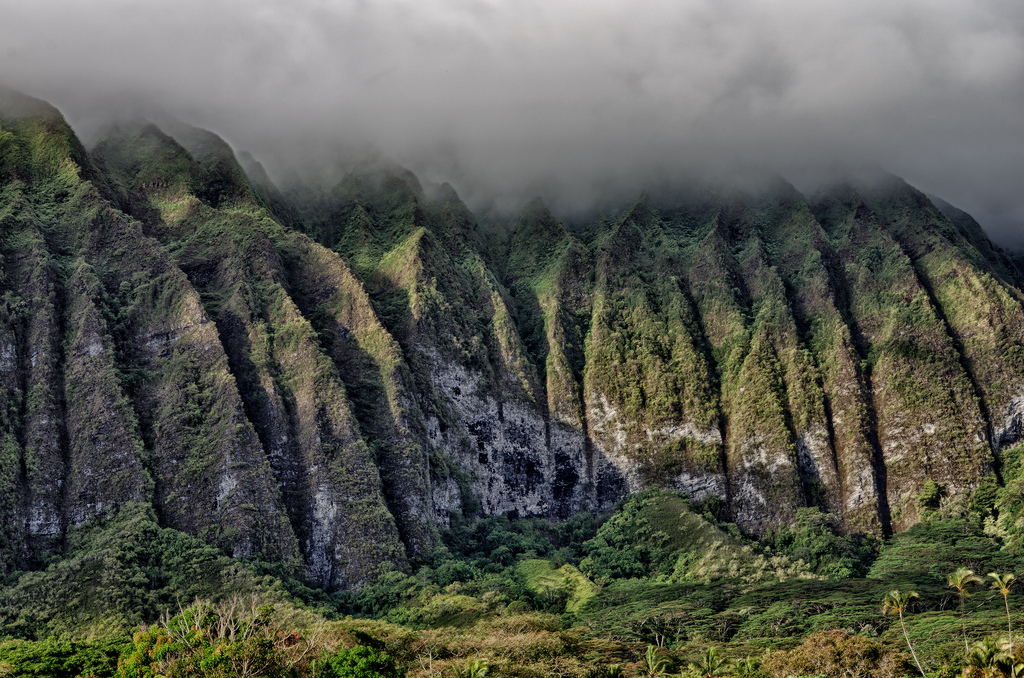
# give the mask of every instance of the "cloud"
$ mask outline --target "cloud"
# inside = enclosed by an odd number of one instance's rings
[[[371,144],[432,180],[449,180],[470,199],[556,191],[585,200],[614,185],[629,191],[656,176],[754,166],[804,178],[837,166],[880,166],[974,214],[997,237],[1009,243],[1024,223],[1024,5],[1017,0],[685,0],[650,0],[644,3],[551,0],[351,1],[180,0],[171,4],[124,0],[0,2],[0,81],[54,102],[85,135],[111,108],[132,100],[217,131],[280,173],[287,164],[329,167],[339,156]]]

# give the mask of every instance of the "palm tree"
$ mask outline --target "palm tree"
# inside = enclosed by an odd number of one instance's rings
[[[729,669],[728,662],[723,658],[719,656],[715,647],[709,647],[704,654],[700,664],[689,663],[688,668],[690,674],[698,678],[711,678],[722,675]]]
[[[668,669],[670,662],[666,657],[658,656],[657,649],[654,645],[649,645],[646,651],[645,660],[645,666],[647,675],[653,678],[661,675]]]
[[[1024,663],[1014,663],[1014,658],[1009,649],[1010,645],[1007,639],[1000,639],[999,647],[1006,653],[1006,659],[1005,664],[1002,668],[1003,672],[1010,678],[1021,678],[1024,674]]]
[[[927,675],[923,669],[910,640],[904,623],[903,614],[911,602],[919,599],[919,594],[914,591],[902,593],[898,590],[892,590],[886,594],[883,600],[881,610],[884,616],[893,613],[898,614],[903,632],[907,643],[916,664],[922,676]]]
[[[730,664],[731,674],[733,678],[754,678],[760,675],[761,660],[757,657],[751,656],[741,659],[734,659]]]
[[[462,669],[456,669],[456,673],[459,678],[485,678],[490,672],[490,664],[488,660],[484,659],[476,659],[466,663]]]
[[[981,670],[984,678],[988,678],[999,674],[1008,655],[990,638],[986,638],[981,641],[975,642],[972,646],[967,657],[968,666]]]
[[[983,579],[975,574],[973,570],[963,567],[961,567],[947,577],[947,586],[956,589],[958,593],[961,620],[962,622],[965,646],[965,652],[970,653],[966,630],[966,619],[964,611],[964,599],[970,595],[967,589],[971,584],[982,583]]]
[[[1013,573],[999,574],[994,572],[987,575],[994,580],[990,588],[999,591],[1003,597],[1008,621],[1008,632],[1009,650],[1011,657],[1014,653],[1011,619],[1008,604],[1008,596],[1011,587],[1016,578]]]

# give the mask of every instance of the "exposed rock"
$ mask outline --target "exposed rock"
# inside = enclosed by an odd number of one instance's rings
[[[32,565],[57,550],[68,527],[115,512],[126,502],[152,503],[164,524],[201,536],[235,554],[280,560],[323,587],[360,587],[387,566],[430,555],[453,515],[478,513],[567,518],[577,511],[607,511],[627,494],[653,486],[677,488],[699,503],[716,496],[740,528],[758,535],[787,522],[806,504],[837,513],[848,531],[904,530],[919,519],[917,497],[929,480],[940,485],[944,502],[960,501],[990,472],[1000,450],[1024,438],[1024,299],[1019,274],[969,217],[892,178],[867,188],[840,184],[809,201],[782,181],[756,196],[691,186],[647,196],[569,228],[536,200],[501,234],[485,232],[449,186],[431,200],[411,172],[384,161],[358,167],[322,196],[308,189],[290,204],[251,157],[247,177],[227,144],[209,132],[182,127],[169,134],[149,124],[126,125],[100,141],[90,158],[55,109],[0,91],[0,132],[5,150],[0,168],[0,398],[0,571]]]

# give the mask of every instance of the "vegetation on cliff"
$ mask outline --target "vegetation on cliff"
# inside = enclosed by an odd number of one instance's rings
[[[260,166],[209,132],[176,124],[120,123],[88,152],[52,106],[0,89],[0,574],[0,633],[13,640],[0,651],[14,671],[74,675],[220,674],[349,675],[351,671],[520,675],[677,669],[714,672],[728,660],[771,652],[755,671],[816,670],[852,656],[877,675],[906,669],[896,629],[877,610],[888,591],[917,591],[918,603],[903,606],[907,642],[927,665],[958,669],[965,649],[1010,662],[995,640],[983,648],[967,643],[1013,626],[1015,615],[978,596],[958,615],[944,578],[961,566],[980,573],[1012,571],[1022,544],[1024,397],[1024,281],[1012,258],[991,244],[971,217],[893,177],[829,187],[809,199],[779,179],[752,193],[689,183],[565,224],[537,200],[515,216],[477,218],[450,186],[424,187],[411,172],[381,159],[359,165],[329,189],[276,189]]]

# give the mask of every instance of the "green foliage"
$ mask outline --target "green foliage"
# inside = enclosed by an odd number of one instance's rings
[[[883,545],[877,558],[868,573],[868,578],[885,580],[908,579],[920,582],[944,583],[948,573],[962,566],[978,571],[997,569],[1012,569],[1015,559],[1011,554],[1001,549],[1000,540],[985,533],[982,525],[975,518],[934,520],[916,525],[904,532],[895,535]]]
[[[484,659],[475,659],[468,662],[460,668],[456,668],[456,678],[485,678],[490,674],[491,668],[490,663]]]
[[[725,532],[695,513],[689,500],[680,493],[657,490],[647,490],[630,496],[611,519],[602,525],[594,539],[586,544],[587,558],[581,562],[581,569],[587,574],[604,579],[659,577],[673,581],[707,581],[729,577],[742,577],[755,581],[808,575],[806,568],[783,556],[774,556],[762,553],[760,547],[735,533]]]
[[[594,538],[585,544],[587,558],[582,564],[583,571],[610,580],[615,579],[664,576],[671,574],[678,560],[686,550],[702,544],[702,537],[708,534],[732,547],[739,546],[733,539],[719,532],[710,524],[693,514],[691,505],[684,495],[657,490],[649,490],[631,495],[608,521],[601,526]]]
[[[978,676],[985,678],[1011,678],[1024,675],[1024,663],[1017,661],[1019,658],[1014,655],[1013,648],[1005,639],[998,640],[991,638],[984,638],[971,646],[966,658],[967,666],[964,671],[964,676],[971,678]]]
[[[358,645],[352,648],[344,648],[325,655],[313,664],[313,678],[400,678],[404,673],[385,652],[363,645]],[[482,678],[482,676],[474,676],[474,678]]]
[[[992,532],[1004,535],[1013,551],[1019,551],[1024,541],[1022,537],[1024,533],[1024,444],[1019,443],[1001,452],[1002,462],[1002,474],[1005,484],[1000,487],[993,476],[979,488],[980,492],[976,492],[972,501],[972,507],[985,518]]]
[[[264,606],[239,610],[237,601],[228,601],[217,606],[199,602],[181,610],[179,614],[134,635],[132,646],[121,656],[115,678],[200,678],[233,678],[243,676],[258,676],[268,678],[285,678],[294,662],[287,650],[300,643],[298,634],[280,635],[271,627],[272,606]]]
[[[108,677],[113,675],[117,667],[118,658],[128,644],[124,639],[105,641],[63,641],[51,639],[43,642],[11,641],[0,642],[0,675],[45,678],[76,678],[80,676]]]
[[[873,537],[861,534],[838,535],[839,521],[835,514],[825,513],[815,507],[798,509],[792,523],[768,534],[762,541],[765,546],[794,560],[803,560],[814,573],[836,579],[865,576],[877,554],[877,543]]]
[[[957,592],[964,637],[965,651],[969,651],[964,608],[965,601],[970,595],[970,587],[974,584],[978,584],[983,583],[983,579],[975,574],[973,570],[965,567],[960,567],[948,576],[947,581],[947,587],[955,589]]]
[[[733,678],[766,678],[767,674],[762,665],[762,661],[759,657],[753,656],[746,656],[748,657],[733,659],[729,667]]]
[[[522,576],[527,589],[539,599],[546,602],[545,608],[551,610],[561,608],[570,615],[579,612],[581,608],[595,593],[595,585],[572,565],[567,564],[557,567],[551,561],[536,559],[521,560],[517,567],[517,574]]]
[[[648,645],[643,658],[643,669],[646,675],[652,678],[657,678],[667,672],[671,664],[670,659],[661,654],[658,648],[652,645]]]
[[[917,496],[917,502],[919,507],[923,510],[934,510],[939,507],[942,494],[942,490],[937,483],[930,479],[927,479]]]
[[[1012,619],[1010,611],[1008,597],[1012,587],[1017,577],[1012,573],[1000,573],[992,572],[988,575],[992,582],[989,588],[999,592],[1003,599],[1007,617],[1009,651],[1012,656],[1014,647],[1013,640]]]
[[[75,637],[119,637],[141,623],[155,620],[161,611],[175,607],[177,601],[263,590],[271,597],[284,598],[273,590],[283,586],[278,579],[258,576],[258,568],[232,559],[198,539],[158,525],[152,508],[130,504],[114,516],[69,533],[69,550],[66,556],[43,571],[17,573],[9,578],[0,598],[0,634],[4,637],[38,639],[71,635]],[[312,595],[312,603],[325,604],[324,597]],[[301,588],[292,583],[292,588],[299,594]]]
[[[901,617],[907,609],[909,605],[920,598],[919,594],[913,591],[909,592],[903,592],[895,589],[888,592],[882,602],[882,614],[896,614]]]
[[[687,664],[687,671],[683,674],[691,678],[714,678],[718,676],[734,674],[733,668],[725,658],[721,656],[716,648],[712,646],[707,648],[702,657],[696,662]]]
[[[946,578],[934,579],[927,568],[914,570],[921,582],[890,575],[886,579],[792,580],[775,583],[742,578],[671,584],[667,578],[610,579],[597,588],[559,558],[583,554],[593,524],[576,517],[569,528],[531,519],[519,521],[502,518],[463,524],[446,537],[457,550],[436,554],[433,567],[423,566],[412,576],[393,570],[359,592],[336,597],[352,611],[370,613],[442,637],[473,633],[491,623],[514,624],[525,608],[567,610],[578,583],[590,588],[571,614],[553,620],[553,630],[572,623],[588,629],[588,643],[630,642],[667,648],[654,653],[657,658],[690,657],[697,675],[719,675],[789,676],[777,667],[792,666],[807,674],[833,675],[830,666],[872,667],[881,676],[907,657],[894,648],[903,632],[897,620],[892,627],[878,613],[878,603],[895,582],[905,582],[922,590],[913,615],[905,616],[907,637],[923,661],[935,664],[941,652],[956,653],[961,625],[957,607],[944,601]],[[262,667],[262,675],[321,675],[356,675],[344,671],[413,671],[420,661],[400,648],[418,640],[382,646],[359,640],[364,649],[331,649],[297,657],[308,644],[305,634],[279,636],[266,609],[251,603],[243,614],[225,614],[221,603],[200,603],[136,635],[131,647],[121,652],[121,676],[136,675],[159,669],[166,675],[233,675],[243,663]],[[134,541],[139,552],[149,548],[176,550],[144,512],[106,521],[93,530],[73,535],[79,549],[101,549],[110,564],[126,557],[109,550],[115,541]],[[943,538],[956,542],[970,537],[969,523],[949,519],[925,524],[903,544],[894,539],[885,549],[901,549],[903,554],[944,552]],[[207,591],[265,586],[275,570],[267,565],[218,573],[217,564],[232,562],[215,554]],[[980,598],[965,623],[969,638],[1007,628],[1002,606]],[[91,651],[85,645],[68,654],[23,642],[11,656],[54,664]],[[480,569],[486,548],[504,548],[512,555],[509,566]],[[805,534],[828,542],[837,536],[820,532],[820,515],[811,511],[795,524],[815,528]],[[99,627],[67,624],[36,627],[38,635]],[[720,649],[709,673],[707,661],[694,661],[694,651],[705,652],[711,644]],[[116,642],[102,647],[108,672],[118,651]],[[224,617],[234,620],[235,640],[216,628]],[[310,595],[300,584],[286,579],[275,586]],[[745,669],[726,660],[738,653],[752,656]],[[97,594],[137,606],[110,588]],[[452,671],[467,670],[466,654],[449,664]],[[493,673],[504,673],[508,666],[493,663],[495,655],[485,655]],[[109,624],[108,635],[123,638],[126,626]],[[905,612],[910,601],[903,596],[888,607]],[[638,499],[672,500],[674,493],[655,493]],[[557,651],[566,660],[578,651],[570,644]],[[758,667],[756,658],[766,648],[775,648]],[[490,647],[481,635],[469,647]],[[159,595],[164,602],[172,595],[170,587]],[[808,642],[794,650],[793,643],[803,637]],[[632,509],[622,506],[621,515],[628,517]],[[196,568],[196,563],[184,560],[183,567]],[[533,557],[539,549],[548,559]],[[599,655],[607,661],[621,655]],[[434,661],[449,661],[435,653]]]
[[[562,613],[568,604],[575,610],[589,594],[589,584],[572,564],[581,562],[584,542],[592,536],[600,519],[590,514],[580,514],[561,524],[534,518],[512,520],[505,516],[493,516],[470,521],[458,520],[441,535],[447,549],[435,552],[426,562],[413,577],[392,569],[356,593],[345,596],[343,607],[350,612],[374,616],[409,625],[464,624],[494,610],[513,606]],[[551,560],[538,560],[538,555]]]
[[[489,516],[471,521],[457,521],[442,535],[442,539],[452,555],[461,560],[473,563],[479,569],[485,571],[495,571],[511,564],[517,556],[528,554],[544,557],[549,556],[577,565],[584,556],[586,542],[594,536],[601,521],[599,517],[589,513],[580,513],[564,522],[555,522],[534,518],[511,520],[505,516]]]

